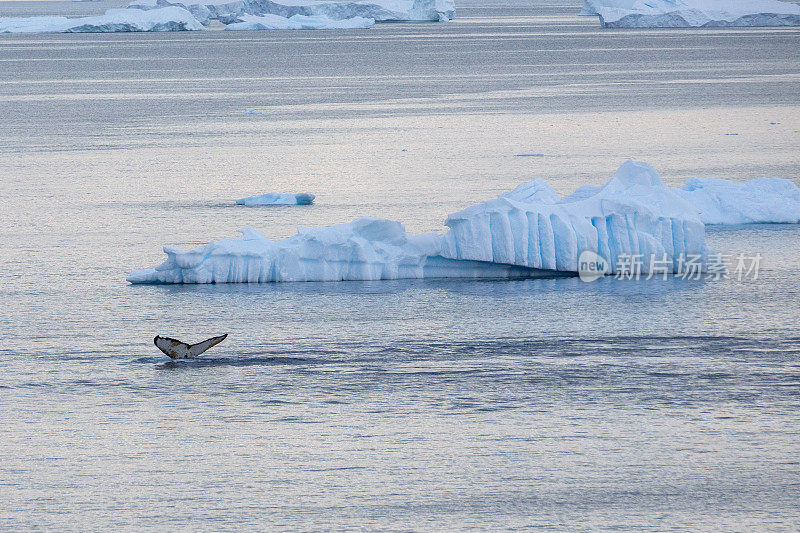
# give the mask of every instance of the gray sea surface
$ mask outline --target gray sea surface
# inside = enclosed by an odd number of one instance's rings
[[[723,252],[763,256],[757,280],[581,280],[574,278],[500,281],[410,281],[137,287],[124,282],[130,270],[160,264],[164,245],[188,249],[251,226],[278,240],[303,227],[337,224],[365,214],[403,221],[409,232],[443,231],[445,215],[540,177],[565,195],[581,185],[604,183],[627,157],[648,161],[674,186],[695,175],[743,179],[772,175],[800,182],[800,29],[601,30],[596,19],[577,16],[579,2],[458,2],[458,19],[446,24],[382,24],[369,30],[0,36],[0,530],[88,530],[797,530],[800,526],[800,226],[757,225],[708,229],[709,246]],[[156,333],[194,342],[227,331],[231,336],[197,361],[171,362],[151,344]],[[0,15],[100,13],[112,3],[2,2]],[[268,192],[309,192],[318,196],[314,206],[267,208],[233,206],[235,199]]]

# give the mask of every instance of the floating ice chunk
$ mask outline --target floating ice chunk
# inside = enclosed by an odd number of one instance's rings
[[[529,277],[578,272],[582,255],[602,258],[610,273],[618,272],[623,259],[638,256],[642,262],[641,273],[653,272],[657,260],[659,269],[676,272],[684,259],[696,257],[704,264],[707,253],[704,223],[779,222],[800,222],[800,190],[788,180],[765,178],[742,183],[711,179],[690,179],[682,189],[668,188],[655,170],[646,163],[627,161],[604,186],[584,186],[563,199],[542,179],[526,183],[495,199],[473,206],[447,217],[445,234],[407,235],[399,222],[364,217],[348,224],[314,229],[300,229],[296,236],[275,243],[254,230],[243,230],[241,239],[226,239],[186,252],[166,247],[167,260],[157,268],[132,272],[128,279],[131,283],[223,283],[244,282],[366,280],[439,277]]]
[[[241,21],[227,25],[225,30],[298,30],[321,29],[348,29],[371,28],[375,22],[372,18],[355,17],[339,20],[335,20],[323,15],[308,16],[296,15],[288,18],[277,15],[267,14],[262,16],[252,15],[242,15],[238,17]]]
[[[789,180],[778,178],[762,178],[739,183],[717,178],[690,178],[682,188],[674,191],[680,196],[696,208],[699,217],[705,224],[716,225],[729,225],[751,223],[800,223],[800,189]]]
[[[585,0],[581,15],[599,15],[602,26],[610,28],[685,27],[760,26],[800,26],[800,6],[787,2],[774,0]]]
[[[135,0],[128,6],[140,9],[151,9],[161,6],[174,5],[185,8],[194,14],[197,19],[206,24],[213,20],[218,20],[228,25],[247,22],[243,16],[250,15],[260,16],[275,15],[288,19],[297,15],[310,17],[325,16],[332,20],[343,20],[359,18],[370,19],[378,22],[397,21],[445,21],[454,18],[455,12],[453,0],[363,0],[341,1],[296,0]],[[269,27],[265,29],[290,29]],[[233,29],[245,29],[242,27],[234,27]]]
[[[205,29],[201,24],[188,10],[173,6],[145,11],[134,9],[108,9],[104,15],[78,18],[71,18],[55,16],[29,17],[0,17],[0,33],[96,33],[119,32],[153,32],[199,30]]]
[[[253,196],[237,200],[235,204],[249,206],[280,205],[311,205],[315,199],[315,195],[307,193],[288,193],[284,194],[278,193],[268,193],[263,195]]]

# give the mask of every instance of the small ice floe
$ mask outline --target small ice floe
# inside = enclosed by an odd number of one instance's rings
[[[70,18],[58,16],[20,17],[0,17],[0,33],[101,33],[124,32],[154,32],[204,30],[202,24],[187,10],[174,6],[145,11],[138,9],[108,9],[104,15],[78,18]]]
[[[263,114],[263,112],[262,111],[250,108],[249,108],[244,111],[245,114],[258,115]]]
[[[240,199],[236,201],[236,205],[253,206],[282,205],[311,205],[315,199],[315,195],[307,193],[266,193],[268,194],[258,195]]]
[[[325,15],[306,16],[298,14],[287,18],[276,14],[255,15],[245,14],[237,17],[238,22],[228,24],[224,29],[229,30],[303,30],[326,29],[350,29],[371,28],[375,23],[375,19],[356,16],[343,19],[333,19]]]

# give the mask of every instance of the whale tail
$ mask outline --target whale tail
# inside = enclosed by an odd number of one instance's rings
[[[154,343],[164,354],[173,359],[190,359],[195,358],[214,346],[225,340],[228,334],[213,337],[198,343],[190,345],[182,342],[176,339],[158,336],[154,337]]]

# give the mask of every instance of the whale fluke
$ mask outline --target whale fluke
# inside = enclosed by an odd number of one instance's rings
[[[154,343],[164,354],[173,359],[190,359],[195,358],[203,353],[210,348],[224,341],[228,334],[210,338],[199,343],[190,345],[172,338],[157,336],[154,339]]]

